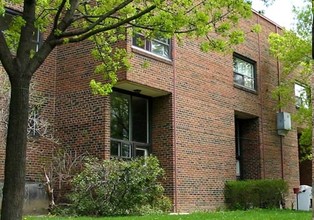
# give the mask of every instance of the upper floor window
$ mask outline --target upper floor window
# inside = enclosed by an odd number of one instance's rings
[[[18,47],[18,42],[15,42],[13,37],[10,37],[9,33],[6,33],[6,30],[8,30],[13,21],[16,16],[21,16],[21,13],[11,10],[7,10],[4,16],[5,17],[1,17],[0,22],[0,31],[4,32],[5,35],[7,35],[7,39],[11,42],[9,42],[13,51],[16,51],[17,45]],[[42,42],[42,37],[41,33],[37,30],[36,30],[33,35],[33,37],[31,41],[33,45],[32,49],[33,48],[37,52]]]
[[[234,83],[241,86],[252,90],[256,90],[256,79],[255,66],[255,62],[250,60],[246,58],[241,58],[238,56],[234,56],[233,59],[234,82]]]
[[[296,107],[299,108],[302,106],[306,108],[310,107],[309,106],[308,101],[308,95],[306,89],[306,87],[307,86],[296,83],[294,85],[294,90],[296,102]]]
[[[124,93],[116,92],[111,93],[111,156],[116,157],[126,158],[130,158],[136,156],[146,156],[148,151],[149,143],[149,101],[147,98]]]
[[[139,34],[134,34],[132,41],[132,45],[152,53],[159,56],[170,59],[171,57],[171,40],[169,39],[164,38],[160,37],[153,39],[146,39],[143,35]]]

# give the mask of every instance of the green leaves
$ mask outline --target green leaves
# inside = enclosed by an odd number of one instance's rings
[[[313,14],[312,10],[311,1],[308,1],[308,5],[300,9],[295,8],[294,11],[296,13],[297,23],[295,30],[290,31],[288,30],[283,30],[281,34],[274,33],[269,36],[270,51],[273,56],[278,58],[282,66],[281,82],[279,86],[272,92],[279,102],[278,107],[283,108],[288,106],[295,105],[296,100],[294,92],[295,84],[296,83],[303,85],[306,89],[306,95],[302,101],[304,103],[294,112],[293,119],[295,123],[295,127],[301,127],[302,129],[299,146],[301,146],[300,155],[301,160],[312,158],[312,106],[311,89],[309,85],[311,84],[311,78],[313,70],[312,47],[312,18]]]
[[[243,32],[237,29],[236,25],[241,18],[249,18],[252,13],[250,4],[245,0],[206,0],[199,2],[188,0],[175,0],[171,1],[159,0],[110,0],[106,1],[98,0],[94,2],[82,0],[73,1],[67,0],[43,0],[36,2],[36,15],[34,19],[34,27],[40,31],[45,31],[47,44],[53,47],[58,45],[72,43],[87,40],[94,42],[95,48],[91,52],[95,59],[102,63],[95,68],[95,73],[103,76],[100,81],[91,81],[90,85],[94,94],[107,95],[117,81],[116,73],[121,70],[127,70],[128,66],[126,49],[118,46],[119,42],[125,41],[128,30],[132,28],[136,33],[140,33],[149,38],[159,37],[170,38],[176,35],[182,39],[186,37],[190,39],[197,38],[203,51],[230,51],[233,46],[243,42],[244,38]],[[25,23],[21,16],[15,16],[14,22],[5,33],[7,44],[17,52],[21,30]],[[42,52],[40,49],[29,54],[30,60],[36,62],[36,54]],[[8,6],[6,1],[0,0],[0,14],[4,13],[4,7]],[[50,50],[43,50],[41,57],[47,57]],[[16,0],[12,3],[23,3],[23,0]]]
[[[167,211],[170,207],[170,203],[166,204],[168,199],[163,196],[164,189],[158,181],[164,174],[163,170],[160,166],[156,157],[151,156],[146,158],[138,158],[130,161],[116,160],[100,160],[93,158],[86,161],[83,171],[76,176],[73,180],[73,191],[70,196],[74,213],[81,215],[95,215],[100,216],[134,214],[140,214],[147,209],[157,211]]]
[[[4,16],[5,12],[4,4],[4,0],[0,0],[0,18]]]
[[[129,67],[128,56],[127,52],[125,48],[113,47],[114,44],[121,40],[125,40],[125,33],[120,33],[119,30],[113,30],[107,33],[100,33],[96,35],[91,38],[95,45],[95,47],[92,51],[92,55],[96,60],[100,61],[100,64],[96,66],[95,71],[95,75],[102,75],[102,81],[91,80],[90,85],[93,94],[106,95],[112,92],[113,86],[117,83],[118,79],[116,73],[121,70],[127,70]]]

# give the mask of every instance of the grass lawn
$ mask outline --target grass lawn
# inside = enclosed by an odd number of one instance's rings
[[[288,210],[251,210],[247,211],[230,211],[224,212],[202,213],[195,213],[187,215],[162,215],[140,216],[118,217],[105,217],[101,218],[83,217],[56,217],[50,216],[32,217],[28,216],[23,219],[26,220],[39,220],[43,219],[56,220],[109,220],[205,220],[209,219],[214,220],[309,220],[312,216],[312,212],[307,212]]]

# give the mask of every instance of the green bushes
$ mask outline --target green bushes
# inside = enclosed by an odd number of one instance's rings
[[[286,194],[288,190],[288,186],[286,182],[282,180],[247,180],[245,181],[228,181],[225,186],[225,196],[227,207],[232,210],[236,209],[240,209],[244,210],[252,208],[279,208],[280,204],[284,205],[284,199]]]
[[[110,160],[104,160],[90,159],[85,163],[83,171],[76,176],[72,182],[72,191],[69,198],[71,202],[70,209],[77,215],[109,216],[116,215],[141,214],[150,212],[167,211],[171,208],[171,203],[169,199],[163,196],[164,189],[158,181],[163,176],[164,172],[160,166],[158,160],[154,157],[135,159],[130,161]]]

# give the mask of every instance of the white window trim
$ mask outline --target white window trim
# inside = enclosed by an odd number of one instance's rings
[[[169,43],[166,43],[157,39],[153,39],[149,40],[145,39],[145,48],[146,46],[147,41],[151,41],[149,42],[155,41],[169,47],[169,57],[162,56],[145,49],[144,49],[133,44],[134,42],[133,43],[134,36],[132,36],[131,41],[131,48],[142,52],[148,54],[152,56],[159,57],[157,58],[163,59],[167,61],[172,61],[171,57],[172,51],[172,46],[171,39],[169,39]],[[145,37],[142,34],[137,34],[142,36]]]
[[[256,92],[257,90],[257,79],[255,63],[252,59],[252,61],[248,58],[243,57],[242,59],[241,55],[234,54],[232,62],[234,62],[234,59],[238,59],[243,61],[252,65],[253,69],[253,76],[251,77],[238,72],[234,70],[234,65],[233,68],[233,77],[236,75],[242,76],[244,78],[242,79],[247,78],[253,80],[253,88],[251,87],[246,86],[239,83],[238,83],[233,79],[233,83],[236,85],[241,87],[242,88],[250,90]]]
[[[305,101],[307,101],[307,97],[308,95],[306,89],[306,85],[305,85],[301,83],[296,82],[295,84],[294,82],[294,94],[296,102],[295,101],[296,108],[300,108],[302,105],[306,108],[309,108],[308,103]],[[296,86],[301,87],[303,91],[301,93],[301,90],[297,91]],[[301,103],[298,102],[301,100]],[[298,93],[300,94],[297,94]]]

